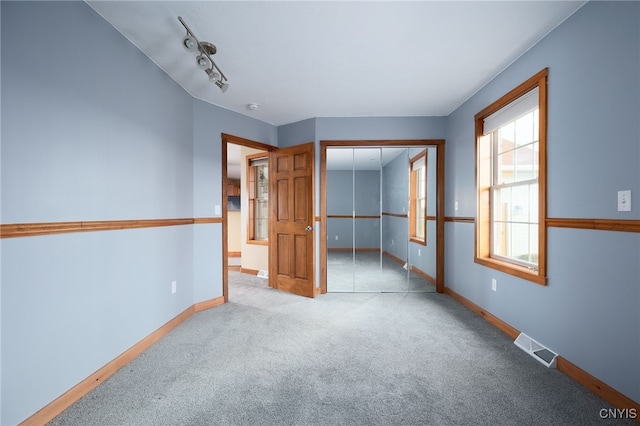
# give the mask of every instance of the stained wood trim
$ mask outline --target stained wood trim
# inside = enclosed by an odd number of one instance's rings
[[[332,252],[349,252],[353,251],[360,252],[379,252],[381,248],[359,248],[348,247],[344,248],[328,248],[327,251]]]
[[[339,219],[350,219],[354,218],[357,219],[379,219],[381,215],[354,215],[356,216],[350,215],[327,215],[326,217],[329,219],[334,219],[338,218]]]
[[[607,219],[594,219],[582,218],[578,219],[562,218],[546,218],[546,226],[551,227],[600,230],[612,231],[631,232],[640,232],[640,220]]]
[[[401,265],[403,265],[406,263],[405,261],[386,251],[383,251],[383,255],[387,256],[388,257],[397,263]]]
[[[634,401],[605,383],[599,380],[570,362],[561,356],[556,357],[557,365],[557,369],[563,372],[589,390],[608,402],[615,407],[621,409],[635,409],[635,412],[640,416],[640,404]],[[636,421],[640,423],[640,418],[636,418]]]
[[[223,296],[208,300],[201,302],[199,302],[193,305],[195,310],[193,311],[198,312],[219,306],[225,303],[224,301],[224,297]]]
[[[436,279],[425,272],[414,266],[411,266],[411,271],[414,272],[421,277],[429,282],[435,286],[437,282]]]
[[[322,220],[320,216],[315,216],[314,219],[315,222],[320,222]]]
[[[0,238],[8,238],[49,235],[54,234],[97,231],[130,229],[156,227],[189,225],[196,223],[196,219],[188,218],[175,218],[171,219],[158,219],[99,221],[54,222],[11,224],[4,224],[0,225]],[[210,223],[208,222],[202,222],[200,218],[197,223]]]
[[[392,140],[321,140],[321,146],[330,147],[330,146],[337,147],[366,147],[370,146],[373,147],[398,146],[403,147],[405,146],[410,147],[426,145],[431,146],[444,145],[445,141],[444,139],[413,139],[399,140],[396,139]]]
[[[211,308],[223,304],[225,299],[217,298],[197,303],[191,306],[121,354],[54,400],[20,423],[21,426],[46,424],[92,390],[166,335],[196,312]]]
[[[228,257],[241,257],[241,251],[229,251],[228,253]]]
[[[587,229],[611,231],[630,232],[640,232],[640,220],[614,219],[575,218],[547,218],[545,222],[547,227],[571,228],[576,229]],[[475,217],[467,217],[447,216],[444,221],[451,222],[475,223]]]
[[[402,218],[408,218],[408,215],[406,214],[401,214],[386,212],[382,212],[382,216],[388,216]]]
[[[249,147],[265,151],[273,151],[278,149],[278,146],[269,145],[264,143],[251,140],[237,136],[225,133],[221,133],[222,143],[230,143]]]
[[[251,275],[257,275],[259,272],[260,271],[255,269],[245,268],[241,267],[240,270],[241,273],[243,273]]]
[[[194,220],[194,224],[204,224],[219,223],[223,223],[223,218],[221,217],[210,217],[208,218],[195,218]]]
[[[0,238],[9,238],[43,235],[66,233],[79,232],[82,230],[82,222],[56,222],[54,223],[34,223],[12,224],[4,224],[0,225]]]
[[[581,369],[566,359],[561,356],[556,357],[557,365],[557,369],[617,408],[622,409],[635,409],[637,413],[640,413],[640,405],[620,392]],[[472,311],[481,316],[491,324],[515,340],[520,333],[520,331],[449,288],[445,288],[445,293],[453,298]]]
[[[412,265],[411,267],[411,271],[415,273],[431,283],[435,285],[437,284],[437,280],[436,279],[425,272],[416,267]],[[388,257],[397,263],[404,266],[405,262],[403,260],[384,250],[383,255],[384,255]]]
[[[475,223],[475,218],[473,217],[466,217],[451,216],[447,216],[444,221],[451,222],[470,223]]]
[[[436,151],[437,155],[436,200],[436,233],[437,237],[436,242],[436,291],[443,294],[445,290],[445,244],[446,246],[445,236],[445,148],[444,139],[437,146]]]
[[[326,148],[321,142],[320,155],[320,183],[319,181],[320,197],[319,203],[320,205],[320,254],[320,294],[327,294],[327,210],[327,192],[326,188],[327,184],[327,155]]]
[[[481,316],[491,324],[506,334],[514,340],[520,335],[520,331],[490,313],[461,295],[447,287],[445,289],[445,293],[453,298],[473,312]]]

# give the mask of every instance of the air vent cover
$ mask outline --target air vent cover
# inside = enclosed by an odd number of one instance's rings
[[[556,361],[557,355],[553,352],[528,336],[523,333],[522,332],[514,342],[519,347],[529,354],[535,359],[544,365],[549,368],[556,368]]]

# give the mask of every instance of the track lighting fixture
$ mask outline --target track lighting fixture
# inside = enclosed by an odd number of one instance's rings
[[[228,89],[229,84],[223,81],[228,81],[226,77],[211,57],[213,55],[217,52],[216,46],[208,42],[200,42],[180,16],[178,16],[178,19],[187,32],[182,41],[182,45],[184,49],[190,52],[197,53],[196,62],[197,67],[205,71],[210,81],[220,88],[223,93]]]

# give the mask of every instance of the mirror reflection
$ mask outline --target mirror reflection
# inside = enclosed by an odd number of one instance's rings
[[[436,258],[436,147],[328,147],[326,155],[327,292],[435,292]]]

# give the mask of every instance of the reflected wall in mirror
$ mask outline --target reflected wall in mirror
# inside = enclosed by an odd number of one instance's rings
[[[377,147],[326,147],[326,286],[328,292],[384,292],[435,291],[436,249],[435,214],[436,198],[436,148],[424,146],[418,147],[381,146]],[[410,220],[417,219],[411,211],[412,205],[411,158],[421,154],[425,160],[421,163],[422,185],[418,191],[423,194],[414,211],[422,211],[417,222],[424,231],[424,242],[410,241]]]

